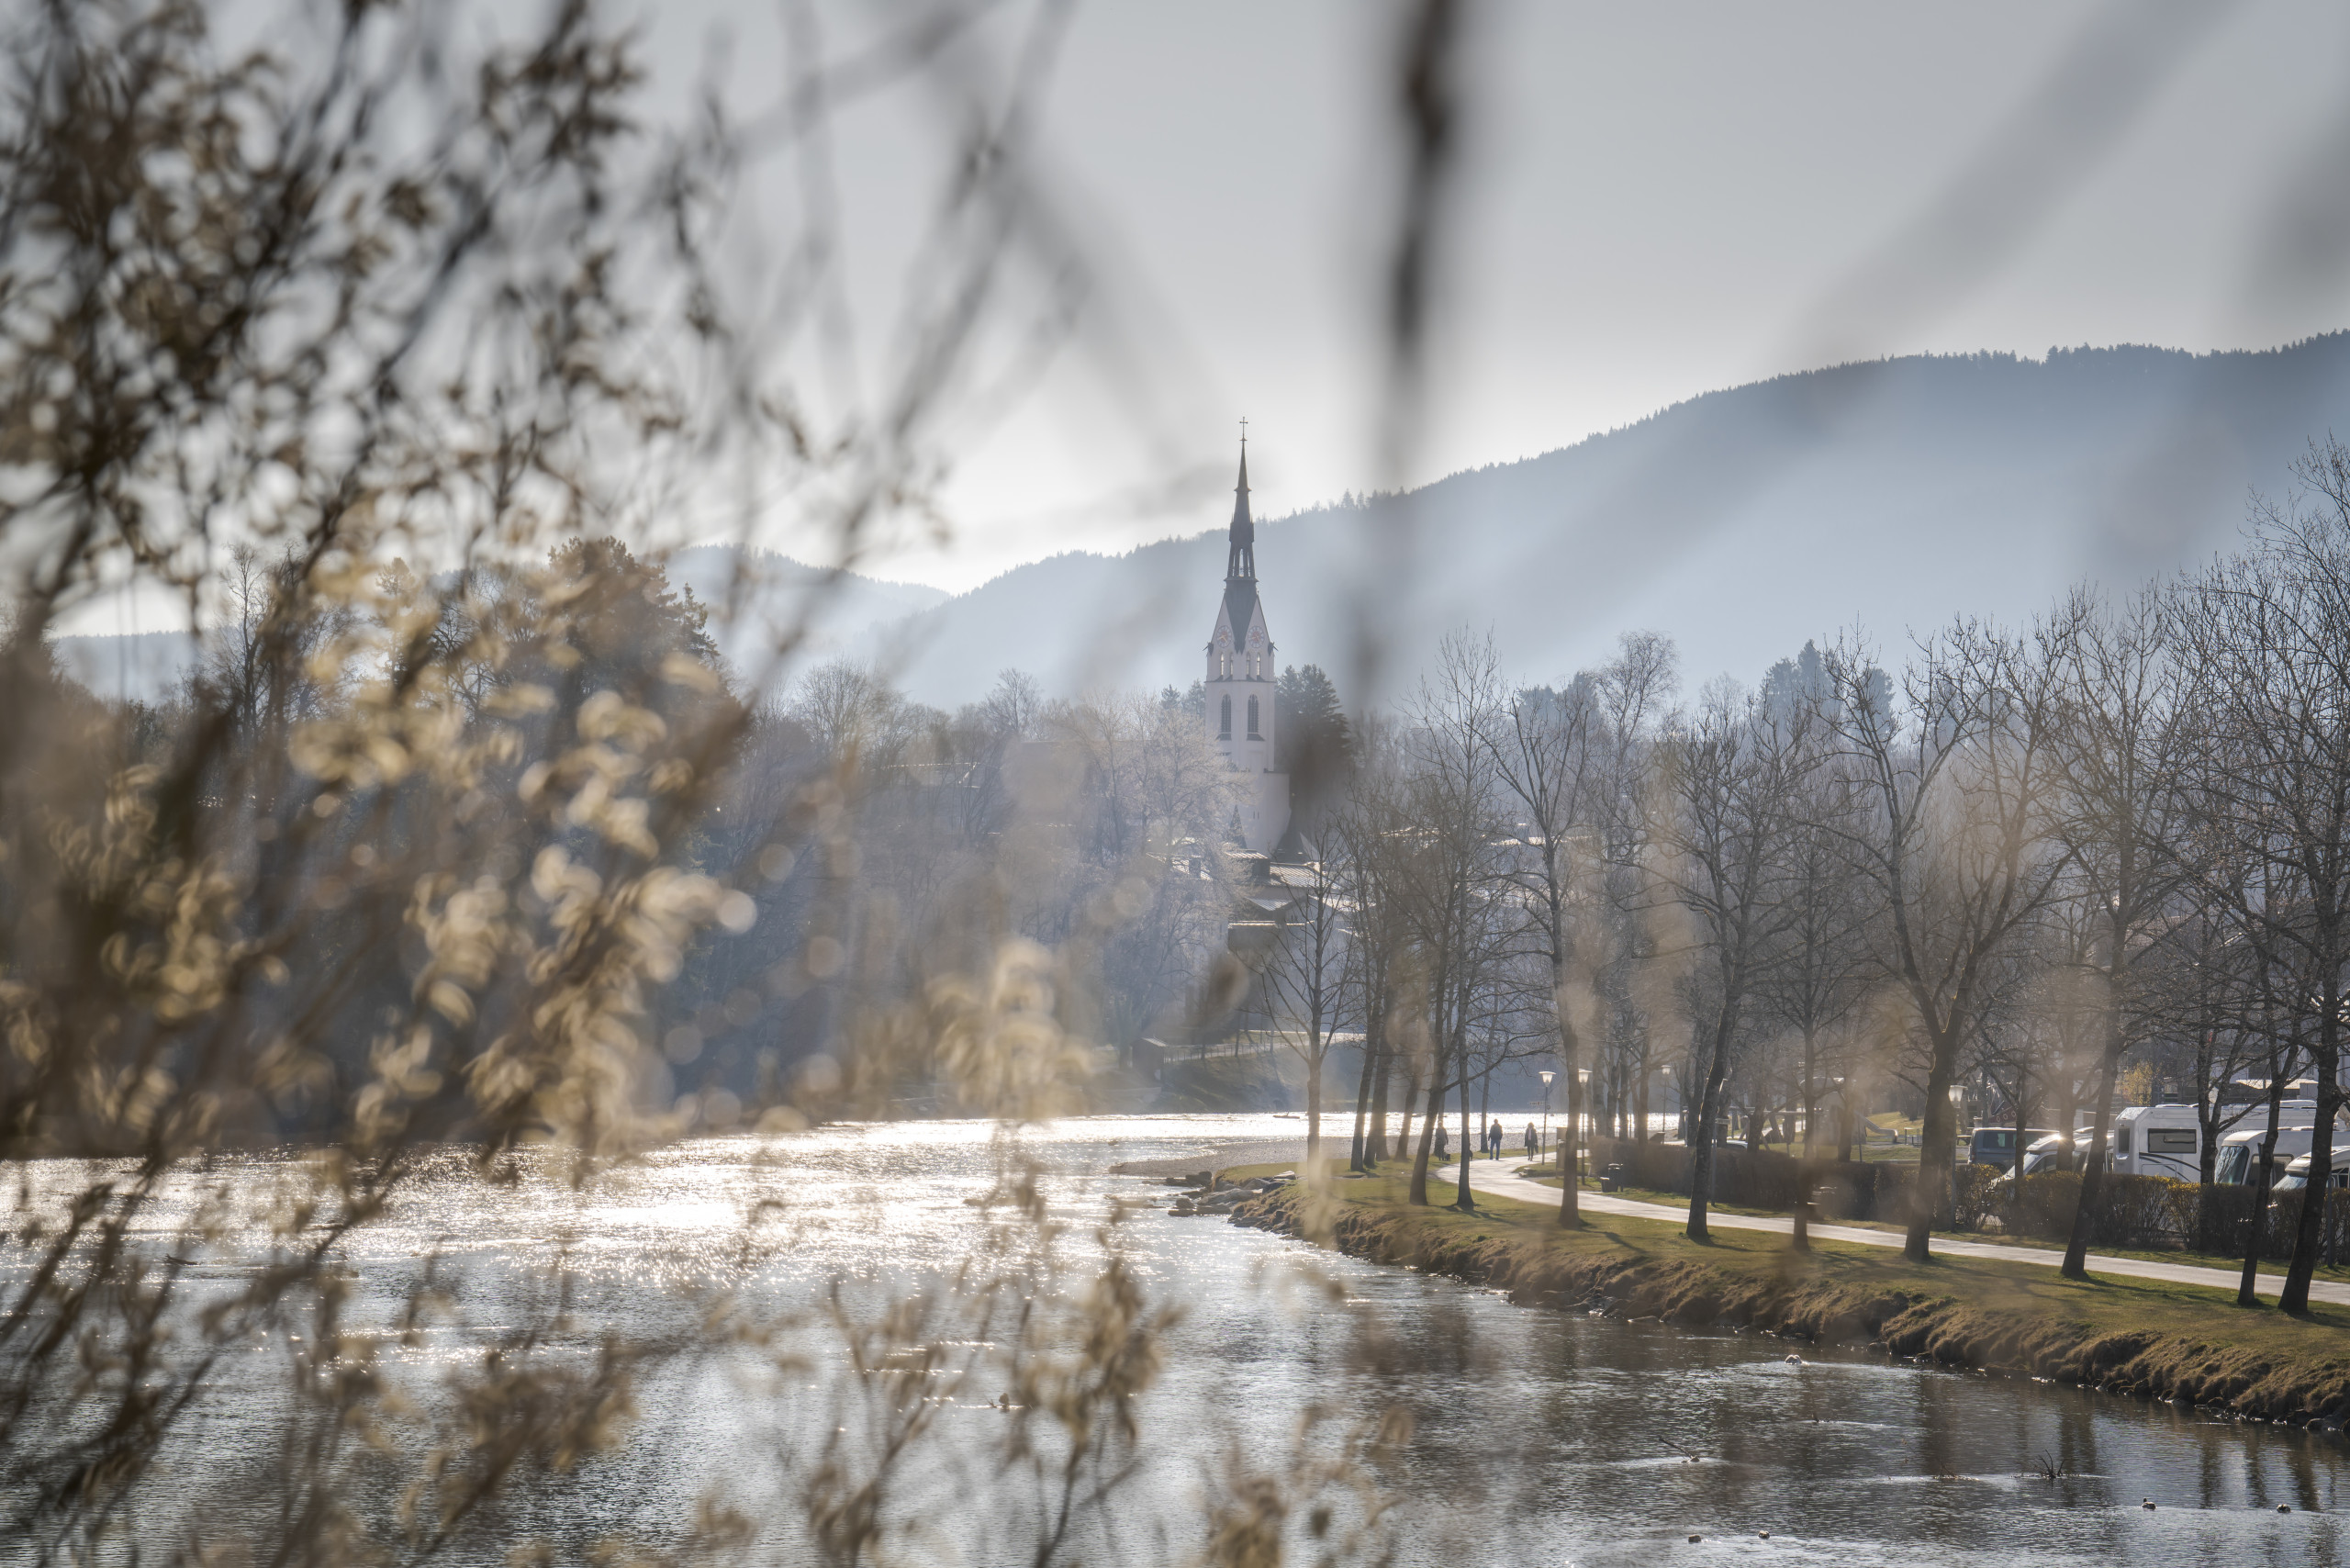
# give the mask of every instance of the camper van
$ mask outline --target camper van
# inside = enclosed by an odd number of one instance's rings
[[[2081,1128],[2071,1134],[2051,1133],[2037,1139],[2028,1147],[2020,1174],[2027,1176],[2055,1170],[2079,1170],[2083,1155],[2089,1147],[2093,1137],[2092,1128]]]
[[[2214,1166],[2214,1182],[2221,1185],[2245,1185],[2257,1183],[2259,1147],[2267,1136],[2268,1119],[2266,1106],[2260,1106],[2222,1132]],[[2315,1101],[2304,1099],[2282,1103],[2272,1174],[2281,1172],[2291,1159],[2310,1152],[2314,1140]],[[2337,1127],[2350,1133],[2350,1117],[2337,1114]]]
[[[2116,1114],[2112,1122],[2109,1168],[2120,1173],[2160,1175],[2188,1181],[2199,1180],[2200,1129],[2198,1106],[2176,1103],[2128,1109]],[[2248,1107],[2240,1116],[2221,1126],[2221,1156],[2240,1137],[2255,1144],[2269,1126],[2266,1105]],[[2287,1100],[2280,1106],[2280,1155],[2296,1128],[2306,1129],[2317,1117],[2313,1100]],[[2291,1151],[2306,1152],[2310,1146],[2305,1129],[2300,1142]],[[2225,1182],[2231,1178],[2215,1170],[2215,1180]],[[2350,1131],[2350,1120],[2337,1123]]]
[[[2214,1174],[2215,1183],[2231,1185],[2248,1185],[2257,1182],[2260,1147],[2267,1135],[2265,1126],[2230,1135],[2221,1140]],[[2281,1172],[2291,1159],[2309,1154],[2314,1145],[2315,1128],[2307,1126],[2281,1127],[2277,1134],[2271,1172]]]
[[[2120,1174],[2156,1175],[2191,1182],[2199,1179],[2200,1128],[2199,1107],[2190,1103],[2131,1107],[2114,1116],[2109,1135],[2109,1169]]]
[[[2308,1187],[2312,1158],[2311,1153],[2303,1153],[2289,1163],[2284,1175],[2277,1180],[2274,1190],[2281,1193]],[[2350,1188],[2350,1147],[2338,1146],[2333,1148],[2328,1187],[2335,1190]]]

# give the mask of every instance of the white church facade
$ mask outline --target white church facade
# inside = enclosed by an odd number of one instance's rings
[[[1206,732],[1210,744],[1244,779],[1236,811],[1238,835],[1248,852],[1272,856],[1289,827],[1291,802],[1289,777],[1277,769],[1276,656],[1258,588],[1244,437],[1230,534],[1226,582],[1207,652],[1204,682]]]

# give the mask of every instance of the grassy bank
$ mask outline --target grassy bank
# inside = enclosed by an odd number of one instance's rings
[[[2134,1279],[2064,1280],[2052,1268],[1954,1258],[1914,1265],[1893,1249],[1825,1241],[1798,1255],[1776,1234],[1723,1231],[1709,1244],[1694,1243],[1670,1222],[1595,1214],[1582,1230],[1561,1230],[1550,1208],[1480,1193],[1478,1214],[1409,1207],[1402,1179],[1367,1178],[1275,1193],[1242,1204],[1233,1220],[1304,1237],[1371,1261],[1407,1266],[1501,1289],[1520,1304],[1603,1309],[1617,1316],[1755,1328],[1819,1344],[1871,1347],[1942,1364],[2031,1375],[2266,1420],[2341,1427],[2350,1408],[2350,1308],[2320,1305],[2309,1321],[2236,1305],[2225,1292]]]

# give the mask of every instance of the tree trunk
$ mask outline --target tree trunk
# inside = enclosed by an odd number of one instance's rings
[[[1371,1097],[1371,1121],[1366,1138],[1365,1156],[1366,1169],[1373,1169],[1388,1157],[1387,1125],[1392,1095],[1391,1072],[1393,1061],[1393,1053],[1383,1026],[1378,1030],[1379,1041]],[[1366,1030],[1367,1044],[1371,1036],[1368,1024]]]
[[[1374,1080],[1374,1049],[1370,1030],[1366,1028],[1362,1046],[1351,1141],[1349,1170],[1362,1173],[1371,1169],[1371,1160],[1367,1152],[1367,1125]]]
[[[2309,1291],[2319,1259],[2322,1224],[2328,1203],[2335,1114],[2342,1100],[2338,1081],[2340,999],[2337,980],[2330,973],[2322,990],[2314,1064],[2317,1077],[2316,1130],[2311,1138],[2311,1162],[2295,1237],[2294,1248],[2279,1303],[2279,1309],[2297,1317],[2309,1316]]]
[[[2269,1125],[2261,1145],[2259,1170],[2256,1178],[2256,1201],[2237,1295],[2237,1305],[2255,1308],[2258,1305],[2255,1288],[2258,1264],[2264,1249],[2266,1213],[2273,1183],[2272,1170],[2275,1149],[2279,1137],[2285,1073],[2272,1070],[2268,1100]]]
[[[1475,1147],[1470,1141],[1471,1114],[1469,1103],[1469,1084],[1467,1073],[1462,1070],[1459,1088],[1459,1105],[1462,1132],[1462,1142],[1458,1168],[1457,1191],[1454,1206],[1462,1213],[1472,1212],[1475,1209],[1471,1180]],[[1465,1053],[1461,1063],[1466,1070]]]
[[[1954,1080],[1958,1041],[1953,1037],[1935,1038],[1921,1129],[1919,1170],[1904,1249],[1905,1256],[1916,1263],[1930,1260],[1930,1236],[1937,1212],[1953,1178],[1954,1162],[1955,1114],[1950,1093]]]
[[[1430,1080],[1427,1087],[1427,1099],[1418,1151],[1414,1166],[1407,1201],[1416,1206],[1430,1206],[1428,1180],[1435,1131],[1442,1118],[1446,1062],[1443,1053],[1439,1051],[1430,1064]]]
[[[1650,1140],[1651,1089],[1651,1071],[1644,1059],[1636,1069],[1632,1090],[1633,1137],[1637,1143],[1644,1144]]]
[[[1804,1118],[1803,1148],[1806,1159],[1817,1159],[1820,1140],[1818,1137],[1818,1107],[1817,1048],[1817,1032],[1807,1024],[1803,1036],[1803,1061],[1801,1092]]]
[[[1300,1174],[1310,1182],[1318,1179],[1320,1174],[1322,1091],[1325,1045],[1311,1041],[1307,1063],[1307,1170]]]
[[[1691,1239],[1702,1242],[1710,1240],[1707,1219],[1715,1167],[1715,1126],[1722,1112],[1722,1086],[1726,1076],[1729,1042],[1735,1020],[1726,1015],[1718,1020],[1695,1125],[1688,1140],[1691,1150],[1691,1188],[1686,1233]]]
[[[1414,1158],[1417,1144],[1412,1136],[1412,1126],[1420,1091],[1420,1061],[1416,1058],[1405,1060],[1402,1117],[1395,1150],[1398,1158]]]
[[[1579,1169],[1576,1146],[1577,1118],[1582,1109],[1582,1094],[1577,1077],[1580,1041],[1567,1017],[1562,1000],[1556,1012],[1560,1031],[1559,1065],[1566,1087],[1567,1124],[1563,1135],[1556,1141],[1557,1161],[1561,1175],[1561,1194],[1557,1220],[1561,1226],[1580,1226]]]
[[[2083,1164],[2080,1198],[2060,1272],[2066,1278],[2086,1279],[2086,1257],[2094,1206],[2101,1190],[2110,1133],[2111,1105],[2119,1059],[2125,1040],[2118,1015],[2111,1023],[2100,1058],[2095,1103],[2092,1108],[2094,1132],[2090,1149]]]

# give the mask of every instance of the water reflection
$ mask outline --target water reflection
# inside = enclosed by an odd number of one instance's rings
[[[1119,1559],[1153,1560],[1194,1539],[1196,1491],[1223,1463],[1270,1463],[1294,1441],[1299,1411],[1318,1402],[1356,1417],[1404,1406],[1416,1423],[1399,1485],[1404,1560],[1462,1564],[1752,1561],[1781,1562],[2334,1562],[2342,1454],[2325,1441],[2038,1384],[1807,1353],[1794,1365],[1783,1342],[1512,1307],[1493,1293],[1333,1257],[1265,1233],[1151,1210],[1123,1227],[1136,1271],[1153,1294],[1188,1308],[1169,1337],[1167,1376],[1146,1403],[1141,1476],[1114,1518]],[[467,1325],[428,1337],[398,1364],[424,1378],[530,1312],[557,1248],[577,1260],[576,1347],[585,1355],[606,1328],[653,1338],[677,1325],[692,1286],[726,1285],[774,1305],[811,1302],[834,1284],[874,1302],[931,1283],[972,1251],[1000,1150],[987,1125],[944,1123],[834,1128],[780,1142],[715,1138],[674,1148],[579,1194],[551,1181],[490,1188],[453,1152],[411,1191],[392,1220],[352,1244],[361,1316],[388,1314],[431,1258],[461,1288]],[[811,1329],[795,1374],[749,1358],[711,1355],[667,1364],[641,1394],[642,1425],[625,1450],[573,1474],[537,1477],[512,1500],[512,1526],[580,1547],[616,1531],[662,1536],[713,1490],[755,1507],[789,1496],[797,1462],[853,1403],[836,1341]],[[1052,1168],[1044,1190],[1069,1247],[1087,1248],[1113,1195],[1149,1200],[1147,1183],[1104,1173],[1113,1160],[1194,1155],[1215,1139],[1299,1135],[1286,1118],[1096,1118],[1030,1131],[1023,1145]],[[965,1389],[941,1401],[942,1447],[912,1501],[934,1544],[982,1562],[993,1389]],[[266,1346],[203,1413],[180,1471],[188,1496],[218,1497],[267,1473],[280,1417]],[[208,1180],[264,1184],[271,1161],[219,1167]],[[744,1215],[778,1198],[761,1247],[743,1246]],[[787,1533],[769,1543],[787,1561],[798,1554]]]

